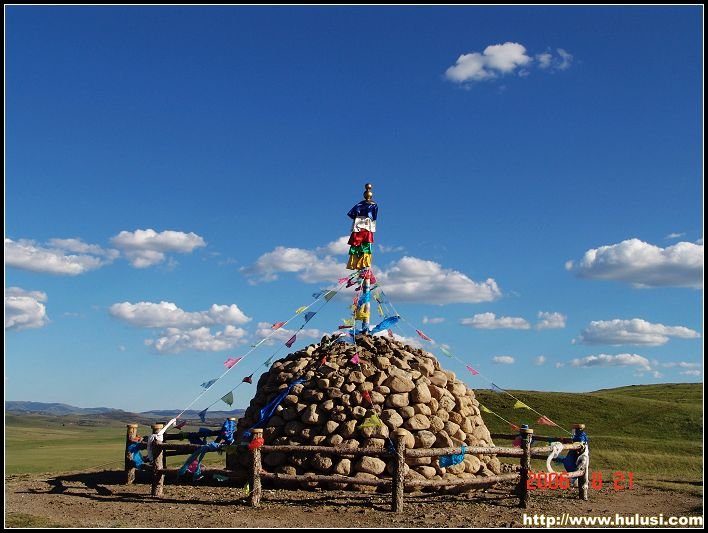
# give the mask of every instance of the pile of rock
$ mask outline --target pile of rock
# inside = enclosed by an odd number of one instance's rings
[[[279,406],[264,428],[264,443],[276,445],[310,445],[385,448],[396,429],[403,429],[407,448],[436,448],[456,446],[494,446],[490,435],[480,415],[479,405],[472,391],[450,371],[444,370],[432,354],[382,336],[359,336],[355,345],[334,342],[334,337],[324,336],[319,345],[311,345],[276,362],[259,380],[256,394],[238,425],[238,439],[257,422],[260,410],[296,379],[304,379],[303,383],[295,385]],[[394,461],[370,456],[343,458],[319,453],[263,453],[263,468],[269,471],[286,474],[338,474],[360,478],[391,477]],[[462,463],[446,468],[439,467],[437,458],[407,458],[407,477],[411,479],[470,479],[498,474],[501,468],[497,457],[466,455]],[[248,462],[247,452],[235,455],[229,467],[246,471]],[[363,424],[374,413],[384,425]],[[360,363],[351,362],[356,353]],[[373,489],[359,485],[358,489]]]

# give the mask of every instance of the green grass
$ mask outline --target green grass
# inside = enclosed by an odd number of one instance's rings
[[[601,471],[606,479],[611,479],[614,472],[634,472],[635,483],[654,486],[685,486],[688,491],[702,489],[691,483],[702,479],[702,384],[667,384],[626,387],[579,394],[524,391],[509,391],[515,396],[567,429],[575,422],[585,423],[590,440],[592,469]],[[125,433],[125,422],[112,419],[7,414],[5,444],[6,474],[67,472],[93,468],[122,469]],[[514,399],[486,390],[479,390],[475,393],[481,403],[515,424],[528,423],[540,435],[567,436],[558,429],[536,424],[539,415],[524,409],[512,409]],[[482,413],[490,432],[514,433],[505,423],[492,415]],[[223,455],[207,454],[205,464],[223,464]],[[183,458],[169,458],[169,466],[179,465]],[[151,430],[143,424],[137,431],[143,436]],[[545,466],[542,461],[534,461],[534,468],[541,469]],[[497,439],[496,445],[508,446],[510,442]]]
[[[584,422],[590,439],[591,468],[603,472],[603,478],[611,479],[614,472],[633,472],[637,483],[653,487],[684,480],[697,481],[702,479],[703,462],[702,457],[702,384],[666,384],[625,387],[581,394],[525,391],[509,391],[515,396],[536,410],[548,416],[562,427],[569,430],[575,422]],[[538,414],[528,410],[512,408],[514,400],[506,395],[499,395],[487,390],[478,390],[475,394],[481,403],[514,424],[529,424],[537,434],[552,436],[568,436],[558,429],[537,424]],[[490,432],[513,433],[508,425],[493,415],[482,413]],[[539,468],[543,466],[540,461],[534,465]]]
[[[5,516],[5,528],[63,528],[67,526],[52,521],[46,518],[22,513],[8,512]]]

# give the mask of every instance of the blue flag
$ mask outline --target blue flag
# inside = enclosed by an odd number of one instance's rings
[[[308,312],[304,315],[305,323],[306,323],[310,321],[316,314],[316,312]]]
[[[202,387],[206,389],[210,388],[212,385],[218,381],[218,377],[214,379],[210,380],[201,384],[201,388]]]
[[[388,329],[396,324],[400,320],[400,316],[388,317],[376,326],[370,331],[370,334],[373,334],[383,330]]]
[[[202,411],[198,415],[200,419],[203,423],[206,422],[206,413],[208,409],[209,408],[207,408]]]

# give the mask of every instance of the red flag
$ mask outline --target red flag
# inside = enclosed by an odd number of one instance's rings
[[[320,365],[322,365],[326,364],[327,360],[327,356],[325,354],[321,359],[320,361]]]
[[[427,341],[432,341],[432,339],[430,338],[421,331],[416,329],[416,333],[423,339]]]
[[[279,329],[284,325],[287,323],[285,322],[276,322],[270,327],[275,330]]]
[[[252,378],[253,374],[250,375],[245,377],[244,377],[242,381],[243,382],[250,384],[252,384]]]
[[[341,284],[349,280],[349,277],[338,278],[338,284]]]
[[[390,338],[394,339],[394,334],[392,330],[390,329],[386,330],[388,331],[388,335]]]
[[[357,294],[353,299],[353,301],[352,302],[354,306],[358,305],[359,297]]]
[[[466,365],[466,369],[473,375],[478,375],[479,373],[479,372],[469,365]]]
[[[292,347],[292,346],[296,340],[296,335],[293,335],[285,344],[288,348]]]
[[[370,395],[369,391],[366,391],[366,390],[362,392],[362,398],[369,402],[372,406],[373,404],[373,402]]]
[[[520,429],[518,425],[512,424],[510,424],[511,428],[511,429],[515,430],[519,430]]]
[[[354,326],[345,325],[342,325],[338,326],[338,329],[350,329]]]
[[[236,358],[229,358],[224,362],[224,366],[229,369],[236,365],[242,358],[243,357],[240,357]]]
[[[537,421],[537,423],[541,425],[552,426],[556,426],[558,425],[544,415],[540,417]]]

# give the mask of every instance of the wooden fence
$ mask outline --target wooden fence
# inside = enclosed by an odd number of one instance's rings
[[[546,459],[552,451],[552,447],[532,447],[533,429],[521,428],[519,435],[493,434],[493,438],[521,439],[521,447],[467,447],[407,449],[405,445],[405,432],[394,431],[394,443],[395,451],[384,448],[353,448],[298,445],[261,445],[250,450],[250,485],[249,502],[252,507],[259,507],[262,496],[262,480],[266,480],[307,483],[312,482],[327,482],[353,485],[387,487],[392,493],[391,508],[393,512],[403,512],[405,489],[426,487],[443,488],[453,487],[466,488],[481,488],[505,481],[517,482],[515,491],[519,498],[519,506],[525,508],[529,507],[530,493],[531,458]],[[338,457],[365,456],[395,458],[392,478],[367,479],[340,475],[290,475],[266,472],[262,469],[261,454],[274,452],[291,453],[318,453]],[[406,458],[436,457],[462,453],[476,455],[495,455],[499,457],[518,457],[520,462],[519,472],[469,479],[405,479]],[[197,444],[170,443],[165,441],[183,439],[183,434],[164,434],[162,443],[153,443],[152,487],[151,494],[156,498],[162,497],[165,475],[178,473],[180,468],[166,468],[165,456],[190,454],[201,447]],[[589,473],[588,468],[574,472],[559,474],[564,480],[578,479],[579,499],[588,500]],[[131,424],[127,428],[126,448],[126,483],[132,483],[135,478],[135,467],[127,451],[127,445],[134,443],[137,425]],[[227,469],[219,470],[209,468],[209,472],[233,479],[242,477]],[[583,443],[563,444],[563,450],[582,450]],[[253,429],[252,440],[262,438],[262,429]],[[231,445],[222,448],[227,454],[239,446]],[[562,440],[556,437],[536,437],[536,440]],[[153,434],[160,431],[162,424],[152,425]]]

